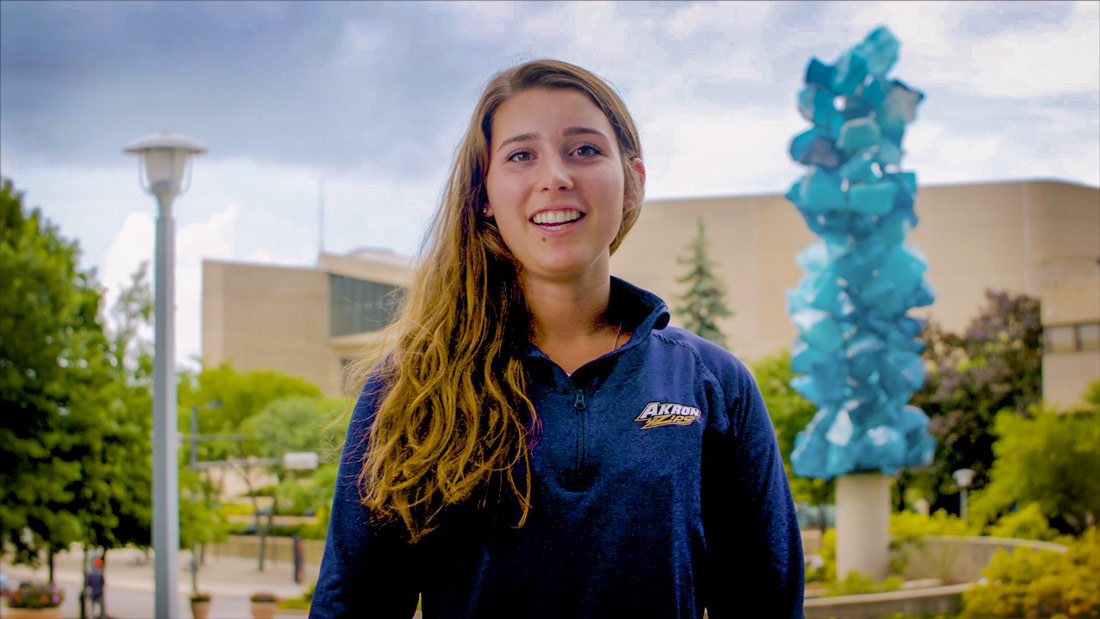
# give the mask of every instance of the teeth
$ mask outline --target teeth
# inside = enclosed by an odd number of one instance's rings
[[[544,225],[552,225],[566,223],[579,219],[581,215],[579,211],[571,209],[564,210],[544,211],[536,214],[532,219],[535,224]]]

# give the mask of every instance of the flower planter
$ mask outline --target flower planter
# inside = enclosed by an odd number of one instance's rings
[[[61,611],[60,607],[35,609],[21,608],[15,608],[4,606],[0,614],[6,619],[61,619]]]
[[[276,615],[277,606],[275,602],[251,602],[251,616],[255,619],[271,619]]]
[[[210,601],[191,601],[190,603],[192,614],[194,619],[207,619],[209,613]]]

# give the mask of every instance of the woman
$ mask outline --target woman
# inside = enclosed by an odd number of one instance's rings
[[[728,352],[684,330],[667,326],[670,315],[660,298],[610,276],[609,258],[639,215],[646,176],[637,131],[621,99],[603,81],[582,68],[556,61],[534,61],[501,73],[487,85],[460,146],[449,181],[385,356],[374,362],[350,422],[312,616],[411,617],[421,596],[425,617],[703,617],[788,617],[801,615],[803,567],[798,526],[774,434],[757,388],[744,366]]]

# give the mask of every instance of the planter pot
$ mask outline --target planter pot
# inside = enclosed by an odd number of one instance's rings
[[[251,616],[255,619],[272,619],[276,613],[277,607],[275,602],[251,602]]]
[[[209,613],[210,601],[192,601],[190,602],[192,614],[195,619],[207,619]]]
[[[36,609],[14,608],[4,606],[1,613],[4,619],[61,619],[61,611],[60,607]]]

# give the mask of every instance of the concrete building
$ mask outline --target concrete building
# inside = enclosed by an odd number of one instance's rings
[[[1054,181],[1021,181],[920,187],[915,209],[921,221],[907,239],[927,255],[929,266],[926,276],[938,295],[933,306],[912,311],[914,315],[935,320],[950,330],[960,330],[984,307],[986,289],[1027,293],[1040,298],[1047,345],[1044,357],[1044,397],[1058,405],[1076,404],[1089,381],[1100,378],[1100,189]],[[406,283],[411,261],[389,253],[363,250],[344,256],[322,254],[315,268],[290,268],[205,261],[203,275],[203,362],[231,361],[240,370],[275,368],[313,380],[329,393],[339,392],[341,362],[352,357],[392,311],[392,291]],[[696,233],[696,218],[704,220],[710,253],[725,284],[728,305],[735,315],[721,323],[732,351],[748,362],[789,347],[797,334],[785,309],[785,290],[796,285],[802,274],[793,257],[814,239],[795,208],[780,194],[653,201],[645,203],[640,220],[612,259],[613,273],[657,294],[674,306],[682,266],[675,262]]]
[[[209,260],[203,261],[202,336],[202,361],[207,366],[228,362],[241,371],[274,369],[305,378],[317,384],[327,393],[335,395],[342,391],[341,373],[344,362],[355,357],[376,331],[388,322],[402,287],[407,285],[411,267],[411,259],[385,251],[363,249],[345,255],[321,254],[315,268],[272,266]]]

